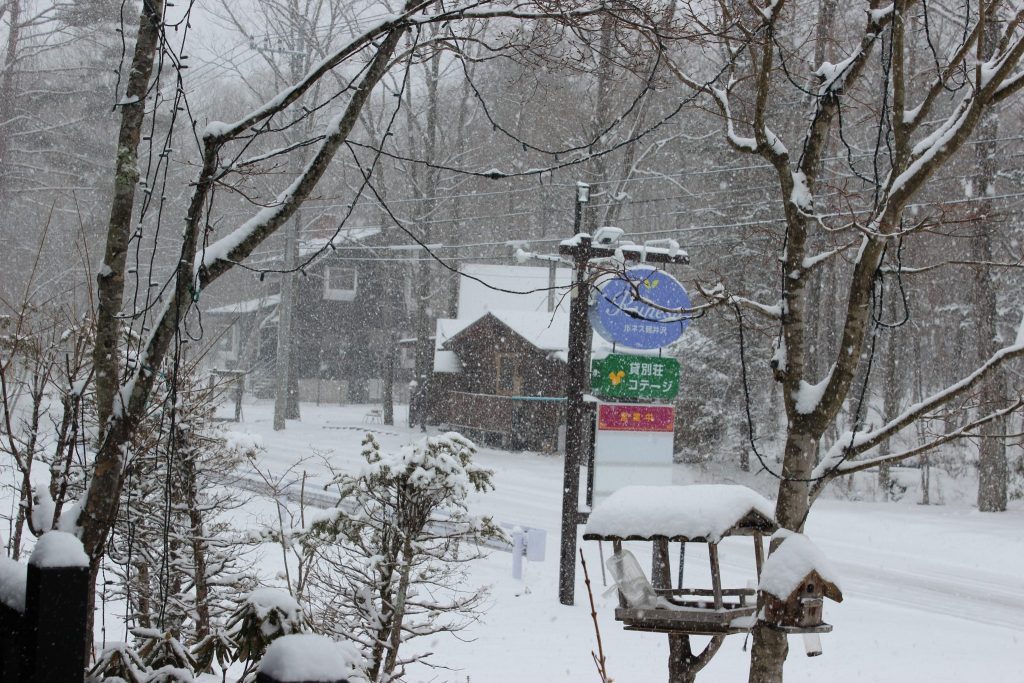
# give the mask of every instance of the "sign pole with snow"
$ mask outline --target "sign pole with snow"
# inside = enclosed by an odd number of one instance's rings
[[[593,259],[614,259],[619,262],[671,264],[689,264],[688,256],[675,241],[665,240],[657,244],[637,245],[622,239],[623,230],[606,226],[598,229],[592,234],[580,232],[578,220],[573,237],[560,243],[559,255],[571,258],[574,266],[574,286],[572,292],[568,345],[566,450],[563,474],[563,495],[560,552],[559,599],[562,605],[573,605],[574,599],[577,528],[587,517],[579,511],[580,468],[589,438],[585,423],[586,414],[584,400],[589,372],[589,328],[588,301],[590,289],[589,266]],[[586,199],[577,194],[577,213]]]

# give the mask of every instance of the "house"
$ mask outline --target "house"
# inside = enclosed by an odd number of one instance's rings
[[[389,354],[395,352],[398,339],[409,326],[411,299],[411,273],[403,263],[380,257],[384,239],[379,228],[353,228],[331,236],[306,238],[300,243],[301,274],[295,278],[295,306],[293,312],[293,370],[297,376],[301,401],[370,402],[382,399]],[[204,314],[213,320],[221,337],[215,349],[214,362],[218,367],[248,371],[251,386],[258,394],[273,395],[280,299],[280,278],[267,277],[262,295],[207,310]],[[394,387],[404,390],[411,375],[408,363],[397,362]],[[268,262],[267,268],[280,268],[279,263]]]
[[[552,452],[558,450],[565,418],[564,409],[567,362],[570,269],[563,268],[472,264],[462,267],[456,318],[436,321],[434,369],[429,382],[428,422],[458,429],[479,440],[506,448]],[[596,343],[603,348],[604,342],[598,339]]]

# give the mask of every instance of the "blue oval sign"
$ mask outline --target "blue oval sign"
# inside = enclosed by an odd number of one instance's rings
[[[691,308],[691,303],[687,292],[677,280],[666,272],[650,266],[638,266],[630,269],[605,283],[597,293],[589,312],[591,324],[594,330],[608,341],[628,347],[639,349],[653,349],[663,347],[677,340],[689,323],[688,319],[680,317],[680,312],[670,312]]]

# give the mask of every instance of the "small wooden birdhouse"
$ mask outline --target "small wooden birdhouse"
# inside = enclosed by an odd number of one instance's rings
[[[835,572],[823,554],[806,536],[783,531],[781,544],[769,555],[764,564],[759,587],[762,609],[760,620],[769,625],[791,633],[819,633],[831,631],[832,626],[823,622],[823,602],[826,597],[839,603],[844,598],[838,586]]]

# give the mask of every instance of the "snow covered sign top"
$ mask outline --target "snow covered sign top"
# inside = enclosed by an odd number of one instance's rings
[[[688,318],[676,311],[690,309],[691,303],[687,292],[677,280],[666,272],[650,266],[643,265],[630,268],[623,273],[607,280],[596,295],[590,310],[591,325],[600,336],[614,343],[637,349],[652,349],[664,347],[678,339],[689,323]]]

